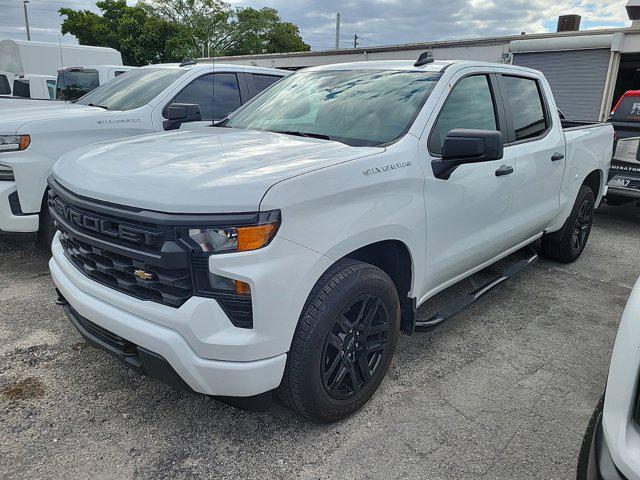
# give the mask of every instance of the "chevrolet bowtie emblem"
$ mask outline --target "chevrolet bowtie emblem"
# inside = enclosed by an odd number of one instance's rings
[[[153,274],[140,269],[138,269],[134,271],[134,275],[139,278],[143,280],[150,280],[153,278]]]

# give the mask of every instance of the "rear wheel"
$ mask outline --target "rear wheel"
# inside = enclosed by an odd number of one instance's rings
[[[302,313],[288,357],[282,384],[279,391],[282,398],[289,407],[306,417],[318,422],[333,422],[349,416],[368,401],[381,383],[391,363],[399,335],[400,321],[400,303],[394,283],[385,272],[374,266],[350,260],[341,260],[326,272],[313,289]]]
[[[595,198],[591,189],[583,185],[580,189],[574,206],[562,229],[556,232],[542,236],[542,250],[544,255],[548,258],[564,263],[571,263],[575,261],[580,257],[587,243],[593,223],[595,204]]]

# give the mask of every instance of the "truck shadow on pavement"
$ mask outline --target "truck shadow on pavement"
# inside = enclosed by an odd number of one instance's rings
[[[437,330],[402,338],[392,368],[376,395],[360,412],[338,424],[321,426],[302,420],[277,401],[269,412],[243,412],[201,395],[182,393],[132,372],[105,353],[86,345],[54,301],[56,297],[47,267],[48,255],[41,251],[24,251],[0,242],[0,409],[3,413],[0,436],[9,440],[0,449],[8,461],[0,469],[10,478],[81,476],[124,478],[295,478],[341,477],[474,478],[485,475],[494,478],[538,478],[568,478],[573,474],[583,430],[604,386],[611,348],[622,309],[640,268],[636,247],[640,232],[640,207],[603,207],[597,212],[592,236],[581,260],[568,266],[542,260]],[[435,310],[470,287],[468,280],[445,291],[417,311],[420,319],[428,318]],[[499,269],[499,265],[475,275],[477,282]],[[367,462],[352,461],[353,449],[359,450]]]

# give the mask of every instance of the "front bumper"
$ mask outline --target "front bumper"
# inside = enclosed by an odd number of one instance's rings
[[[25,214],[21,212],[15,204],[16,193],[17,191],[16,183],[11,181],[0,181],[0,239],[6,239],[16,241],[35,241],[39,227],[39,214]],[[14,204],[12,209],[12,202]]]
[[[93,282],[80,274],[64,256],[59,242],[56,237],[52,246],[53,257],[50,261],[50,269],[55,285],[78,317],[87,319],[93,324],[165,360],[182,380],[193,390],[200,393],[217,396],[246,397],[257,395],[276,388],[280,384],[286,361],[286,353],[255,361],[228,361],[203,357],[195,351],[182,333],[174,329],[150,320],[145,317],[157,315],[160,320],[167,315],[173,316],[174,323],[197,328],[203,321],[216,326],[215,312],[212,308],[218,305],[215,301],[194,297],[181,308],[177,309],[140,301]],[[127,303],[131,306],[126,310],[115,305]],[[250,346],[236,346],[249,354]],[[223,339],[225,331],[217,332]],[[119,301],[104,301],[119,297]],[[238,337],[226,336],[227,341]],[[250,336],[252,332],[240,332]]]
[[[612,459],[603,430],[602,423],[602,414],[600,414],[597,421],[592,441],[587,472],[587,480],[627,480],[620,472],[615,465]]]

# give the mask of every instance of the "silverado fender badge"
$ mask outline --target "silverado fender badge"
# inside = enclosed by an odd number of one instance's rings
[[[405,162],[401,162],[393,164],[388,164],[383,166],[366,169],[361,172],[366,176],[368,175],[381,173],[401,168],[409,167],[411,165],[411,161],[407,161]]]

